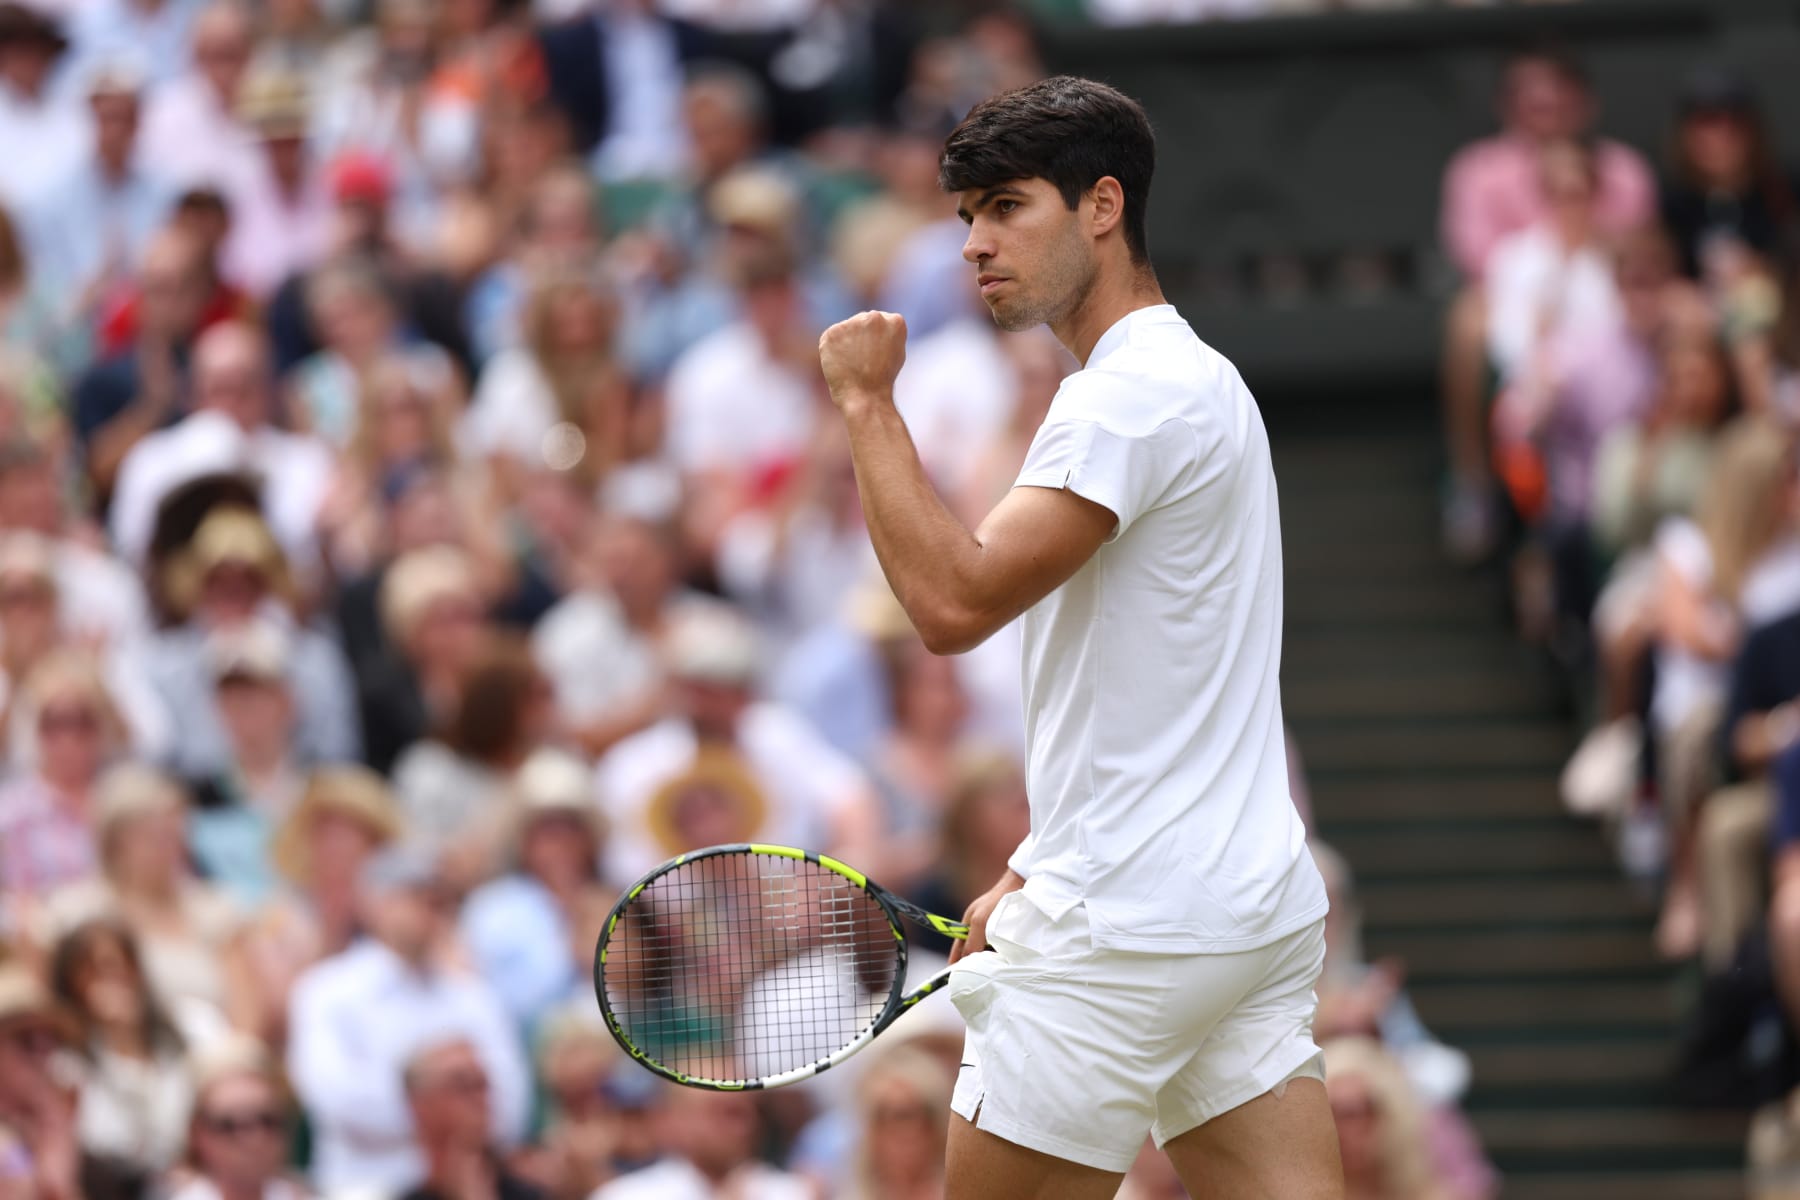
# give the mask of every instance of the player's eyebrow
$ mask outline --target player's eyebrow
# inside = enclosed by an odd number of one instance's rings
[[[972,208],[959,205],[957,215],[966,224],[972,224],[973,215],[979,212],[998,199],[1006,195],[1015,193],[1016,189],[1010,184],[1003,184],[989,188],[978,196]]]

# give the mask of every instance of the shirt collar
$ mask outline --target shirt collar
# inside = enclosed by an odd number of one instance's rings
[[[1175,306],[1165,303],[1132,310],[1111,325],[1096,343],[1085,364],[1090,369],[1098,365],[1104,358],[1123,347],[1128,342],[1132,327],[1144,323],[1153,323],[1176,314]]]

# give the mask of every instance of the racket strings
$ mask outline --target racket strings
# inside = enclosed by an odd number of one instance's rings
[[[725,1081],[762,1079],[822,1062],[866,1032],[886,1009],[900,964],[900,947],[884,910],[865,890],[816,863],[744,851],[692,860],[653,879],[626,907],[608,943],[602,981],[608,1003],[623,1035],[647,1057],[678,1075]]]

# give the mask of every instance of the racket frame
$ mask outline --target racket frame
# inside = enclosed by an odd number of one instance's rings
[[[934,914],[884,889],[858,870],[830,856],[793,847],[763,843],[730,843],[684,853],[654,868],[626,891],[611,909],[598,942],[593,965],[594,988],[607,1029],[621,1048],[644,1067],[677,1084],[712,1091],[747,1091],[787,1086],[811,1078],[857,1053],[907,1011],[948,983],[952,968],[946,967],[908,992],[905,987],[908,950],[906,934],[900,919],[902,915],[949,938],[965,939],[969,932],[966,924]],[[697,860],[728,855],[778,857],[809,862],[830,871],[862,889],[882,911],[897,942],[894,982],[884,1008],[872,1023],[850,1043],[817,1062],[774,1075],[748,1080],[720,1080],[674,1071],[637,1047],[626,1033],[606,994],[605,971],[608,949],[617,926],[641,893],[654,881]]]

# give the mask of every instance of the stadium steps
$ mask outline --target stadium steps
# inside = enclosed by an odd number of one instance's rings
[[[1513,1200],[1704,1200],[1743,1196],[1744,1113],[1684,1110],[1671,1099],[1669,1079],[1686,986],[1649,948],[1654,906],[1622,876],[1603,834],[1559,811],[1556,776],[1575,742],[1565,688],[1539,655],[1512,636],[1494,579],[1447,565],[1436,548],[1438,461],[1431,413],[1378,404],[1282,409],[1269,417],[1281,493],[1287,576],[1284,705],[1299,742],[1321,833],[1345,855],[1356,873],[1368,954],[1404,959],[1409,993],[1430,1029],[1471,1056],[1474,1082],[1464,1104]]]

